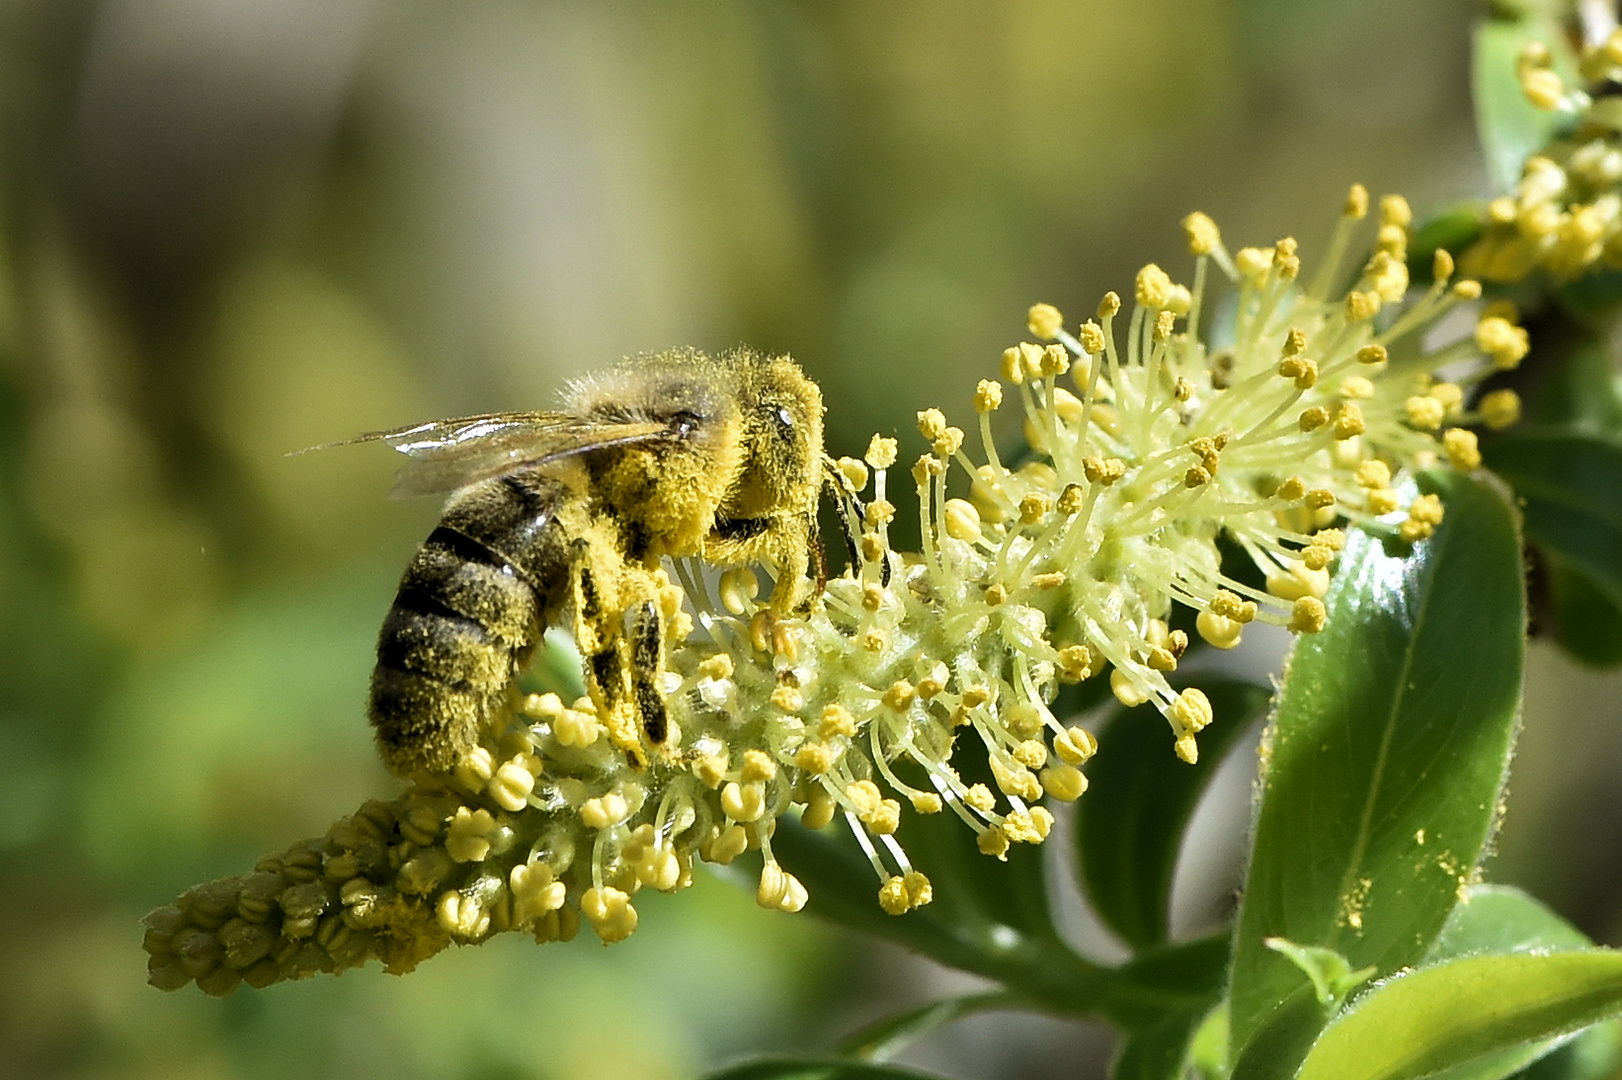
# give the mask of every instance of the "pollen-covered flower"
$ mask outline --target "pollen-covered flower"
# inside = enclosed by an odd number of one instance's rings
[[[1060,684],[1105,676],[1120,702],[1155,705],[1169,725],[1168,749],[1192,763],[1202,729],[1221,720],[1203,693],[1168,682],[1191,642],[1168,624],[1175,603],[1195,610],[1197,632],[1215,647],[1233,648],[1253,621],[1315,634],[1328,617],[1322,601],[1346,525],[1420,542],[1434,530],[1446,508],[1400,482],[1405,470],[1444,462],[1466,470],[1480,463],[1470,423],[1512,423],[1519,404],[1500,390],[1470,404],[1478,381],[1524,355],[1526,337],[1504,310],[1481,311],[1474,335],[1427,351],[1421,336],[1446,311],[1480,296],[1440,252],[1430,288],[1410,301],[1405,256],[1411,214],[1399,197],[1381,201],[1376,243],[1348,292],[1331,294],[1369,198],[1353,187],[1324,265],[1304,285],[1294,240],[1230,252],[1212,220],[1198,213],[1184,221],[1195,266],[1187,284],[1153,264],[1138,273],[1130,310],[1111,292],[1073,333],[1053,306],[1032,307],[1028,326],[1044,343],[1018,343],[1001,355],[1000,380],[980,380],[962,428],[936,407],[916,414],[921,452],[903,469],[899,441],[875,436],[864,455],[831,463],[854,564],[794,619],[774,616],[755,570],[738,567],[710,579],[684,561],[658,573],[661,606],[692,617],[668,620],[664,672],[669,738],[635,764],[608,737],[590,701],[531,694],[456,772],[342,820],[325,836],[263,861],[252,874],[199,887],[148,918],[153,983],[171,989],[193,979],[210,993],[348,967],[374,957],[401,972],[444,946],[519,928],[544,941],[572,936],[583,917],[606,944],[635,931],[640,890],[677,891],[689,884],[695,860],[723,864],[759,851],[758,903],[790,913],[806,905],[809,890],[775,858],[771,840],[785,814],[814,829],[842,820],[873,864],[876,903],[896,916],[932,901],[934,887],[904,847],[910,815],[952,814],[992,859],[1047,837],[1055,819],[1045,803],[1082,797],[1095,739],[1051,709]],[[1021,418],[1030,453],[1005,461],[992,438],[991,415],[1007,408]],[[1255,589],[1223,571],[1216,538],[1224,532],[1257,567],[1266,586]],[[900,514],[918,515],[921,551],[896,551],[890,531]],[[965,741],[990,769],[986,777],[962,775]],[[954,469],[968,481],[969,498],[948,497]],[[1232,326],[1217,340],[1204,323]]]
[[[1622,268],[1622,129],[1610,93],[1601,91],[1622,79],[1622,30],[1614,30],[1604,42],[1584,48],[1577,63],[1584,87],[1568,86],[1554,67],[1549,47],[1539,42],[1529,43],[1518,56],[1516,73],[1526,98],[1538,108],[1565,116],[1570,131],[1527,160],[1513,194],[1494,199],[1488,206],[1483,234],[1460,258],[1464,272],[1492,282],[1516,282],[1539,267],[1558,279],[1571,279],[1597,268]]]

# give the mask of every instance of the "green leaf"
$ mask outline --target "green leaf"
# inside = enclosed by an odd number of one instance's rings
[[[1296,1068],[1305,1056],[1327,1021],[1328,1015],[1310,985],[1302,985],[1275,1007],[1242,1047],[1229,1075],[1229,1080],[1287,1080],[1295,1075]]]
[[[1593,583],[1613,606],[1622,607],[1622,437],[1580,432],[1567,428],[1525,426],[1482,440],[1483,459],[1512,485],[1522,504],[1527,539],[1559,558],[1568,567]]]
[[[1614,1019],[1590,1027],[1575,1038],[1559,1047],[1516,1075],[1517,1080],[1614,1080],[1622,1066],[1622,1022]]]
[[[1314,989],[1314,994],[1320,1005],[1329,1010],[1337,1010],[1348,994],[1373,976],[1375,968],[1367,967],[1354,971],[1344,956],[1334,950],[1316,946],[1301,946],[1281,938],[1266,938],[1264,944],[1287,958],[1307,975]]]
[[[1472,82],[1478,131],[1488,169],[1499,191],[1510,191],[1519,179],[1525,158],[1545,147],[1558,132],[1563,121],[1561,115],[1537,109],[1524,97],[1517,77],[1515,60],[1523,46],[1534,39],[1548,45],[1556,58],[1556,70],[1569,79],[1574,69],[1560,33],[1543,19],[1528,19],[1524,21],[1485,21],[1476,31],[1472,67]]]
[[[705,1080],[932,1080],[933,1075],[887,1065],[842,1060],[822,1059],[770,1058],[741,1063],[709,1074]]]
[[[1600,667],[1622,666],[1622,609],[1610,602],[1592,581],[1570,568],[1563,560],[1544,551],[1542,564],[1548,616],[1563,648],[1581,662]]]
[[[1158,1024],[1124,1038],[1120,1049],[1110,1068],[1110,1080],[1181,1080],[1191,1038],[1207,1014],[1208,1010],[1180,1012],[1167,1017]]]
[[[1493,828],[1518,720],[1524,624],[1519,545],[1512,512],[1497,488],[1450,472],[1422,476],[1422,486],[1441,494],[1447,515],[1434,537],[1407,550],[1352,533],[1328,594],[1329,620],[1324,632],[1298,641],[1263,744],[1260,802],[1236,935],[1230,1001],[1233,1047],[1241,1049],[1275,1007],[1307,982],[1300,970],[1265,945],[1268,936],[1334,949],[1355,967],[1374,966],[1381,975],[1419,961],[1444,924],[1461,884],[1473,873]]]
[[[1518,953],[1467,957],[1393,977],[1360,998],[1324,1030],[1301,1066],[1297,1080],[1404,1080],[1428,1076],[1488,1055],[1509,1053],[1526,1044],[1572,1032],[1622,1012],[1622,953],[1599,949],[1545,954]]]
[[[1588,937],[1542,903],[1517,888],[1500,885],[1478,885],[1471,887],[1449,915],[1425,960],[1429,964],[1484,952],[1564,951],[1590,947],[1592,943]]]
[[[1004,992],[989,992],[939,1000],[913,1010],[882,1019],[841,1040],[839,1049],[842,1054],[868,1061],[886,1061],[918,1039],[940,1027],[977,1012],[1014,1009],[1028,1007],[1028,1001]]]
[[[1102,920],[1130,946],[1140,949],[1163,942],[1167,936],[1171,885],[1184,831],[1199,800],[1228,750],[1241,738],[1269,700],[1267,689],[1239,681],[1209,678],[1196,680],[1212,703],[1216,723],[1201,733],[1199,762],[1189,766],[1172,753],[1172,736],[1163,717],[1151,706],[1115,710],[1099,737],[1099,753],[1088,765],[1089,791],[1076,805],[1077,866],[1094,907]]]

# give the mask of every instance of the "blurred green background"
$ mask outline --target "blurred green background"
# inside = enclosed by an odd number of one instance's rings
[[[858,453],[873,430],[910,435],[914,410],[936,402],[957,414],[1038,299],[1079,317],[1147,260],[1186,272],[1178,218],[1203,208],[1240,244],[1297,234],[1310,264],[1352,180],[1407,194],[1419,211],[1486,190],[1467,95],[1472,0],[1196,0],[960,2],[545,3],[534,0],[4,0],[0,24],[0,1077],[683,1078],[743,1052],[824,1046],[868,1016],[964,985],[962,978],[801,919],[757,910],[748,895],[706,875],[682,897],[647,901],[636,937],[613,949],[504,940],[438,957],[406,980],[364,971],[219,1000],[146,988],[138,917],[199,880],[235,873],[394,785],[374,759],[362,706],[376,627],[435,506],[385,500],[393,465],[377,446],[286,459],[286,451],[367,430],[464,412],[545,407],[567,378],[630,353],[682,344],[789,351],[825,389],[832,452]],[[1494,878],[1526,884],[1601,940],[1622,944],[1619,683],[1536,648],[1526,735]],[[959,1076],[1100,1076],[1110,1045],[1102,1028],[987,1017],[936,1037],[909,1060]],[[1203,834],[1217,839],[1187,889],[1219,908],[1236,883],[1247,787],[1243,762]]]

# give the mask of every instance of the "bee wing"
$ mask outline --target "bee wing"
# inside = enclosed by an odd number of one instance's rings
[[[364,433],[353,438],[309,448],[313,450],[381,440],[410,459],[398,472],[392,498],[446,493],[488,479],[598,449],[679,437],[679,432],[666,422],[634,420],[610,421],[552,412],[486,414],[434,421],[396,429]]]

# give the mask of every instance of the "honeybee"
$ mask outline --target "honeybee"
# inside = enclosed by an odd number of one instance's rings
[[[584,660],[587,687],[611,738],[636,767],[646,767],[647,747],[666,741],[667,721],[662,685],[664,628],[653,571],[664,557],[697,557],[722,566],[765,561],[778,571],[768,610],[783,616],[805,603],[821,476],[826,472],[820,389],[787,357],[766,358],[742,349],[714,358],[690,349],[629,360],[573,384],[558,412],[487,414],[364,434],[348,442],[384,441],[409,458],[395,487],[398,495],[449,494],[442,517],[409,564],[380,633],[368,710],[385,763],[398,775],[449,772],[510,709],[516,676],[526,666],[544,630],[567,615]]]

